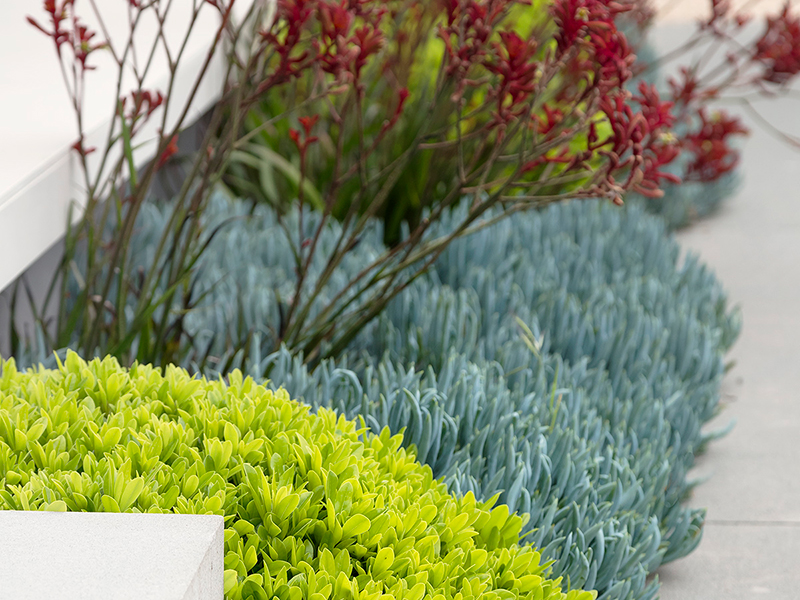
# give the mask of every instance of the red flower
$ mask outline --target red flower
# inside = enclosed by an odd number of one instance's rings
[[[538,45],[535,40],[524,40],[515,32],[500,32],[501,43],[495,43],[497,61],[487,64],[487,69],[499,75],[500,80],[494,92],[497,98],[498,109],[495,117],[498,122],[506,122],[513,117],[519,116],[524,110],[528,99],[535,89],[536,72],[539,65],[535,58]]]
[[[564,53],[588,35],[595,35],[601,31],[616,31],[615,18],[620,13],[629,11],[633,7],[611,0],[557,0],[552,7],[553,16],[558,29],[555,36],[560,54]]]
[[[59,57],[62,56],[62,46],[66,43],[71,47],[75,58],[83,71],[95,68],[86,65],[86,61],[91,53],[107,46],[107,42],[91,42],[96,34],[82,24],[74,13],[74,0],[64,0],[59,4],[54,0],[45,0],[43,4],[45,12],[49,13],[52,29],[48,30],[32,17],[27,17],[28,22],[53,40]],[[63,26],[71,21],[71,29]]]
[[[73,6],[73,0],[63,0],[60,5],[54,0],[44,0],[44,10],[50,15],[50,19],[52,26],[52,30],[47,30],[34,19],[28,15],[27,21],[32,25],[54,40],[59,58],[61,55],[61,46],[70,40],[70,35],[68,31],[62,28],[63,23],[68,19],[67,8]]]
[[[300,75],[304,69],[313,64],[315,58],[307,49],[297,52],[298,47],[302,47],[301,37],[309,20],[317,8],[318,0],[277,0],[276,15],[269,30],[260,33],[263,40],[268,43],[279,57],[278,65],[274,68],[274,72],[259,85],[256,93],[260,94],[272,87],[288,81]],[[310,46],[316,48],[315,40]]]
[[[305,132],[306,136],[309,136],[312,128],[317,123],[319,119],[319,115],[315,115],[311,116],[300,117],[298,120],[303,128]]]
[[[354,16],[345,5],[345,0],[339,2],[321,2],[318,9],[319,19],[321,25],[323,38],[329,43],[334,43],[338,37],[349,37],[350,32],[353,22]]]
[[[654,85],[649,85],[642,81],[638,86],[639,96],[634,96],[633,100],[637,102],[641,108],[641,112],[645,119],[648,130],[651,134],[656,135],[663,129],[669,129],[674,123],[675,119],[672,113],[673,102],[667,101],[661,101],[660,97]]]
[[[537,116],[536,118],[540,135],[546,136],[552,129],[563,121],[564,115],[562,111],[557,108],[553,108],[548,104],[544,104],[542,108],[545,114],[544,117]]]
[[[632,189],[645,196],[652,197],[660,197],[663,193],[660,188],[662,180],[674,183],[680,183],[680,178],[672,173],[661,171],[662,167],[669,165],[679,156],[680,150],[677,139],[670,130],[676,121],[672,111],[674,104],[669,101],[662,101],[655,87],[642,82],[639,86],[639,95],[632,98],[640,107],[640,113],[643,117],[647,134],[641,155],[642,159],[640,166],[641,178],[633,185]]]
[[[566,69],[578,81],[588,81],[592,88],[599,90],[603,94],[620,87],[632,77],[631,67],[636,57],[632,53],[625,35],[618,29],[615,21],[618,15],[631,9],[631,5],[607,0],[558,0],[553,4],[552,11],[557,30],[555,37],[558,55],[570,58]]]
[[[131,91],[131,98],[133,105],[128,117],[132,121],[143,115],[145,119],[150,117],[157,108],[163,104],[164,98],[163,94],[159,91],[141,90]],[[125,99],[122,100],[124,106]]]
[[[673,142],[669,136],[661,136],[651,144],[643,155],[643,160],[641,168],[641,180],[633,186],[634,190],[646,197],[660,197],[664,194],[660,187],[662,181],[668,181],[672,183],[680,183],[681,179],[675,174],[662,171],[661,168],[673,162],[680,153],[679,147]]]
[[[797,16],[790,13],[790,5],[788,1],[783,10],[778,16],[768,18],[766,31],[756,44],[753,60],[764,65],[765,69],[763,80],[774,83],[783,84],[800,72],[800,20]]]
[[[95,68],[86,64],[89,56],[95,51],[106,47],[108,43],[102,42],[92,43],[92,39],[95,37],[96,33],[88,29],[88,27],[80,23],[79,19],[73,15],[73,29],[69,32],[69,41],[72,45],[75,57],[80,64],[83,70],[91,70]]]
[[[156,170],[161,169],[168,161],[168,160],[178,152],[177,140],[178,136],[174,135],[164,150],[159,158],[156,166]]]
[[[726,112],[717,112],[712,114],[711,119],[706,115],[705,110],[701,109],[698,114],[701,122],[699,129],[686,137],[683,143],[684,147],[695,156],[687,167],[686,178],[691,180],[707,182],[715,180],[734,169],[740,160],[739,152],[729,146],[729,137],[736,135],[745,135],[749,132],[741,123],[738,118],[730,117]]]
[[[640,95],[629,98],[625,92],[619,91],[600,98],[600,108],[605,114],[613,132],[606,140],[598,141],[595,145],[608,160],[606,183],[609,192],[617,194],[625,190],[632,190],[649,197],[658,197],[662,195],[660,187],[662,181],[678,182],[679,178],[673,174],[663,171],[663,167],[673,162],[679,154],[679,147],[669,129],[674,124],[674,117],[671,112],[672,103],[661,100],[654,87],[642,83],[639,88]],[[615,182],[615,175],[627,172],[626,179],[621,183]],[[640,112],[634,112],[633,103],[640,105]]]
[[[681,67],[680,71],[681,75],[680,79],[670,77],[668,83],[675,103],[688,104],[696,99],[697,92],[699,87],[699,83],[694,73],[690,71],[687,67]]]
[[[81,138],[71,147],[79,154],[84,157],[93,152],[96,151],[96,147],[92,147],[86,148],[83,145],[83,138]]]
[[[341,0],[340,2],[330,1],[319,3],[318,17],[321,25],[323,47],[320,58],[324,70],[339,79],[358,81],[369,57],[379,52],[385,42],[379,23],[387,10],[382,7],[376,9],[363,0]],[[364,24],[353,30],[356,18],[364,20]]]
[[[300,131],[292,128],[289,131],[290,137],[297,147],[300,153],[302,162],[304,161],[307,149],[312,144],[318,141],[318,137],[314,136],[310,136],[311,130],[317,122],[319,118],[319,115],[301,117],[298,119],[306,136],[302,137]]]
[[[456,87],[454,99],[460,98],[464,91],[466,85],[475,83],[469,80],[469,74],[473,67],[489,63],[490,41],[491,36],[510,8],[517,4],[530,4],[529,0],[448,0],[446,3],[447,25],[440,25],[438,35],[444,42],[447,65],[446,74],[454,80]]]
[[[602,29],[591,34],[589,40],[596,64],[593,85],[603,93],[608,90],[621,87],[632,77],[632,66],[636,57],[631,51],[626,36],[616,29]]]
[[[356,30],[355,34],[352,39],[352,43],[358,48],[358,53],[353,66],[353,73],[357,80],[360,76],[361,72],[369,57],[375,54],[383,47],[385,40],[382,32],[377,28],[370,26],[365,26]]]

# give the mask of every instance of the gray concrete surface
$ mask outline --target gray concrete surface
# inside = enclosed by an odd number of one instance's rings
[[[24,600],[223,600],[224,545],[224,522],[221,516],[0,511],[0,599]]]
[[[745,145],[742,164],[745,180],[736,196],[728,200],[720,213],[680,233],[677,238],[685,248],[698,252],[724,283],[731,301],[741,306],[745,322],[742,334],[730,356],[737,363],[726,379],[723,391],[724,411],[711,427],[721,427],[735,419],[736,426],[728,436],[712,444],[698,463],[693,475],[710,478],[696,489],[690,503],[709,510],[703,539],[698,549],[686,558],[661,568],[662,600],[734,600],[767,597],[771,600],[800,600],[800,152],[779,142],[753,121],[745,119],[754,130]],[[784,131],[800,135],[800,100],[787,98],[761,105],[766,116]]]
[[[703,542],[699,550],[688,558],[661,570],[662,598],[688,600],[697,598],[734,600],[743,599],[797,599],[800,594],[798,587],[798,558],[800,551],[800,524],[723,524],[718,522],[706,525]]]

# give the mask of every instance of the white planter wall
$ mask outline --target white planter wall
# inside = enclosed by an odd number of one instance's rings
[[[0,511],[0,598],[21,600],[222,600],[224,581],[224,519],[220,516],[100,513],[77,513]]]

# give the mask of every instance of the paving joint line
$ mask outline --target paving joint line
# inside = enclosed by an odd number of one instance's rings
[[[706,519],[704,524],[711,525],[734,526],[768,526],[778,527],[782,526],[791,527],[800,527],[800,521],[763,520],[716,520]]]

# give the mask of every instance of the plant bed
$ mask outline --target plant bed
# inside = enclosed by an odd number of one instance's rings
[[[151,200],[157,173],[176,157],[189,106],[170,106],[171,93],[144,87],[135,59],[135,28],[141,15],[155,16],[164,45],[165,5],[130,3],[130,39],[121,46],[99,34],[80,24],[72,1],[44,3],[48,21],[31,20],[56,46],[78,121],[77,153],[85,179],[86,211],[67,235],[64,258],[40,309],[29,292],[35,340],[11,336],[18,366],[46,363],[58,369],[20,374],[7,362],[10,391],[0,412],[6,465],[0,494],[7,507],[222,512],[230,519],[226,588],[230,597],[454,596],[570,595],[620,600],[650,600],[659,592],[653,574],[660,564],[684,556],[700,542],[704,513],[682,505],[693,485],[686,473],[710,436],[701,429],[717,411],[725,355],[739,332],[739,319],[712,273],[692,257],[682,257],[668,230],[716,204],[731,184],[739,155],[731,141],[746,132],[737,118],[708,108],[734,88],[779,94],[800,68],[784,42],[800,31],[789,9],[767,21],[762,37],[738,47],[745,16],[719,3],[688,44],[663,58],[642,62],[622,25],[642,34],[652,13],[644,2],[461,0],[443,3],[306,0],[260,3],[241,20],[224,0],[194,6],[193,18],[208,10],[219,23],[209,55],[222,50],[230,67],[223,92],[173,201]],[[106,148],[88,146],[82,128],[84,83],[94,67],[94,52],[111,53],[121,86]],[[647,81],[662,63],[702,43],[736,48],[721,67],[695,60],[661,92]],[[155,159],[139,170],[133,157],[149,129]],[[85,355],[117,357],[85,364],[65,347]],[[137,78],[133,90],[121,89],[129,68]],[[665,189],[681,200],[657,205]]]
[[[291,289],[292,258],[284,232],[269,209],[257,206],[251,219],[237,220],[217,235],[199,267],[202,301],[184,320],[192,347],[185,349],[187,367],[213,375],[239,367],[315,407],[330,407],[352,419],[361,418],[376,435],[386,427],[408,447],[459,495],[470,493],[483,500],[496,496],[512,510],[532,515],[523,532],[553,564],[553,572],[579,587],[596,588],[607,598],[652,598],[658,586],[646,578],[663,562],[684,556],[699,543],[704,512],[680,505],[692,486],[686,474],[706,440],[700,427],[715,414],[726,353],[739,331],[738,313],[728,310],[724,293],[709,270],[691,256],[683,260],[661,221],[634,207],[625,211],[600,203],[574,203],[519,215],[451,245],[429,273],[412,283],[374,324],[353,340],[344,357],[312,368],[286,350],[270,353],[279,319],[279,298]],[[378,223],[368,229],[342,269],[357,271],[381,248],[382,234]],[[145,255],[163,222],[166,207],[150,206],[143,216],[135,246]],[[216,196],[206,216],[208,229],[233,215],[250,213],[249,204]],[[345,271],[323,290],[321,304],[349,279]],[[337,232],[325,230],[320,241],[323,247]],[[131,260],[131,270],[147,257],[135,254]],[[308,214],[306,227],[315,227],[313,214]]]

